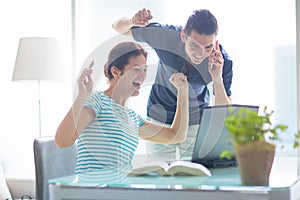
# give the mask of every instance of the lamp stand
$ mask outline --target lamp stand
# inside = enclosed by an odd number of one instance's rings
[[[40,80],[38,80],[38,100],[39,112],[38,110],[39,114],[39,137],[41,137],[41,105],[40,90]]]

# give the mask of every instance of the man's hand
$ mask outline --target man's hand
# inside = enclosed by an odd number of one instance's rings
[[[148,10],[144,8],[143,9],[138,11],[131,19],[131,23],[134,25],[141,26],[145,26],[149,24],[149,22],[153,17],[150,10]]]
[[[218,41],[216,41],[216,45],[215,49],[212,50],[209,56],[208,69],[208,70],[212,77],[212,80],[215,80],[222,77],[222,72],[224,61],[222,54],[220,50]]]

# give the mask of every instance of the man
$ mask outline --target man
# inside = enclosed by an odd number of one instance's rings
[[[219,105],[230,104],[232,76],[232,62],[227,54],[216,39],[218,31],[218,26],[216,18],[212,15],[210,11],[205,9],[196,10],[189,18],[184,28],[181,26],[165,25],[149,22],[153,17],[150,10],[144,9],[139,10],[132,18],[124,17],[118,20],[113,24],[113,28],[118,32],[125,35],[131,35],[137,41],[146,43],[155,50],[159,58],[157,73],[149,96],[147,108],[147,115],[151,120],[166,124],[172,124],[176,108],[176,90],[168,81],[169,77],[175,72],[181,72],[185,74],[189,82],[189,124],[188,135],[186,141],[175,145],[163,145],[146,142],[146,148],[150,160],[162,160],[191,159],[194,144],[199,125],[201,107],[207,106],[210,102],[210,94],[207,85],[213,81],[213,92],[215,96],[215,105]]]

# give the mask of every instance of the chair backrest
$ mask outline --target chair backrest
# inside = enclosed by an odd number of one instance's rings
[[[36,185],[36,200],[49,200],[49,187],[48,180],[54,178],[74,174],[75,169],[77,160],[77,148],[75,142],[72,146],[65,148],[58,148],[55,143],[54,136],[49,136],[45,137],[40,137],[35,139],[33,144],[34,150],[35,169]]]

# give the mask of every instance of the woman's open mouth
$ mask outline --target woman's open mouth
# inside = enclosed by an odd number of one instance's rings
[[[134,81],[133,84],[135,88],[140,89],[140,87],[142,83],[143,82],[140,82]]]

